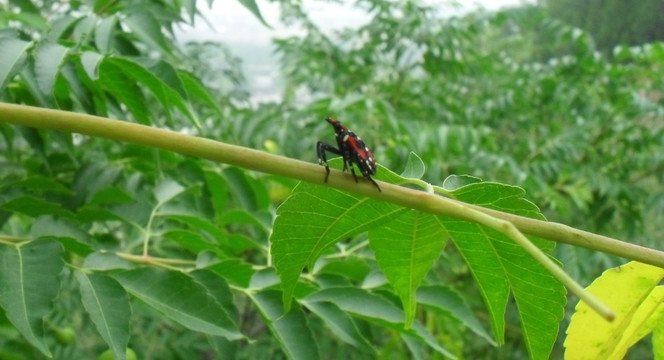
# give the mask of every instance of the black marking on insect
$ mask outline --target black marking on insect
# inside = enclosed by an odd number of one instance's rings
[[[317,143],[317,153],[319,164],[324,165],[326,169],[325,183],[327,182],[330,171],[327,163],[326,152],[328,152],[342,156],[344,162],[343,171],[350,170],[357,184],[358,180],[354,170],[353,164],[356,165],[364,177],[373,183],[379,191],[382,191],[377,183],[370,176],[375,174],[377,169],[375,160],[372,153],[361,138],[336,119],[328,116],[325,120],[331,124],[334,128],[337,143],[337,147],[327,143],[319,141]]]

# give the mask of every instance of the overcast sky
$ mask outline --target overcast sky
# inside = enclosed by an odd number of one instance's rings
[[[194,27],[184,27],[178,33],[178,38],[183,41],[190,40],[216,40],[228,44],[236,43],[269,44],[271,37],[291,34],[298,29],[287,29],[279,24],[278,15],[278,5],[259,0],[257,2],[263,16],[273,29],[266,28],[237,0],[216,0],[211,10],[205,3],[201,8],[210,25],[199,19]],[[349,5],[327,2],[305,1],[304,4],[308,14],[317,24],[329,24],[330,29],[340,28],[351,25],[355,25],[367,21],[366,13]],[[494,10],[499,8],[524,2],[523,0],[456,0],[462,7],[468,9],[473,9],[479,6]],[[430,0],[427,2],[444,4],[450,1]],[[345,3],[352,3],[350,0]]]

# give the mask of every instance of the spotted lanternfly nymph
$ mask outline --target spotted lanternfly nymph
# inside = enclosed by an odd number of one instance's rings
[[[319,164],[324,165],[326,169],[325,183],[329,176],[329,167],[327,163],[326,152],[330,152],[342,156],[344,162],[343,171],[350,170],[357,183],[358,181],[354,170],[353,163],[357,166],[364,177],[372,182],[380,192],[380,187],[370,176],[376,173],[377,168],[373,155],[362,139],[336,119],[328,116],[325,120],[331,124],[334,128],[337,143],[337,147],[327,143],[319,141],[317,143],[317,153]]]

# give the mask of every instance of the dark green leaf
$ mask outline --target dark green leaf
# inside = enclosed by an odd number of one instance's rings
[[[282,296],[280,291],[270,290],[254,293],[250,297],[283,350],[287,355],[289,359],[298,360],[320,359],[316,342],[303,311],[297,307],[284,314],[284,306],[281,300]]]
[[[142,268],[119,273],[114,276],[130,294],[138,298],[165,316],[192,330],[216,336],[222,336],[231,340],[238,340],[243,338],[236,325],[224,308],[209,295],[204,287],[190,277],[180,272],[166,271],[153,268]]]
[[[31,196],[24,196],[15,198],[1,205],[0,208],[5,210],[19,212],[33,217],[37,217],[43,215],[56,215],[68,218],[73,218],[74,215],[61,207],[60,203],[52,202],[39,198]]]
[[[422,286],[417,291],[417,299],[418,303],[425,305],[443,315],[453,317],[457,319],[464,325],[493,345],[495,345],[495,342],[491,335],[487,333],[481,325],[479,321],[475,316],[472,310],[459,294],[450,288],[445,286],[434,285],[430,286]]]
[[[151,124],[149,113],[142,93],[135,81],[125,74],[125,70],[110,60],[110,58],[106,58],[99,64],[99,80],[103,88],[109,92],[120,102],[127,106],[129,110],[139,123],[147,125]]]
[[[303,301],[310,302],[331,302],[344,311],[378,324],[385,326],[412,336],[425,343],[438,352],[443,355],[450,358],[455,358],[452,354],[438,343],[434,337],[420,324],[416,322],[413,324],[412,329],[405,329],[403,320],[404,316],[403,311],[387,300],[381,297],[356,288],[330,288],[321,290],[306,297]]]
[[[123,58],[107,58],[101,63],[105,70],[111,64],[116,70],[112,71],[121,71],[126,79],[134,84],[139,84],[147,87],[154,96],[160,101],[167,116],[171,117],[170,108],[175,107],[181,111],[196,127],[201,127],[182,95],[162,79],[156,74],[152,72],[140,64]],[[178,78],[176,82],[181,87],[181,82]],[[171,71],[173,76],[177,76],[177,72]]]
[[[227,312],[236,324],[239,320],[239,315],[238,310],[235,305],[233,295],[229,286],[223,278],[214,272],[208,269],[199,269],[189,273],[192,277],[206,288],[209,294],[213,296],[213,297]]]
[[[304,305],[312,312],[321,318],[335,335],[344,342],[364,351],[375,355],[375,350],[366,338],[361,334],[353,320],[349,316],[333,303],[327,302],[303,301]]]

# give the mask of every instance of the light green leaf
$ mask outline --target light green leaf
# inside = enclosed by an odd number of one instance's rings
[[[444,181],[442,186],[447,190],[452,191],[467,185],[479,183],[483,181],[479,178],[467,175],[449,175]]]
[[[277,340],[289,359],[296,360],[303,360],[320,359],[315,339],[308,324],[304,312],[297,306],[287,313],[284,313],[284,306],[281,300],[282,296],[280,292],[275,290],[267,290],[248,295],[257,308],[273,335]]]
[[[134,269],[134,264],[118,256],[114,253],[110,252],[95,252],[88,255],[84,260],[83,265],[86,269],[91,270],[103,270],[126,269]]]
[[[245,288],[249,288],[251,279],[256,271],[253,269],[252,265],[239,259],[227,259],[205,268],[218,274],[238,286]]]
[[[165,179],[167,180],[162,181],[155,186],[153,193],[158,202],[158,206],[162,205],[172,199],[188,190],[176,182],[170,179]]]
[[[446,241],[449,236],[438,221],[436,216],[411,210],[384,226],[369,230],[370,245],[376,257],[378,264],[392,286],[401,299],[406,315],[406,327],[410,327],[415,317],[416,309],[416,290],[439,256]]]
[[[410,152],[406,164],[405,168],[401,175],[402,177],[407,178],[411,178],[420,179],[424,175],[425,171],[425,166],[421,158],[414,152]]]
[[[653,346],[654,360],[660,360],[664,359],[664,322],[660,322],[655,325],[652,338]]]
[[[0,49],[4,49],[0,53],[0,93],[2,93],[4,89],[12,78],[24,65],[27,58],[26,52],[33,43],[7,37],[9,38],[0,38]]]
[[[153,12],[142,10],[144,11],[132,11],[130,16],[125,19],[124,23],[126,23],[134,34],[147,45],[153,48],[154,50],[168,54],[172,53],[171,48],[163,34],[160,25]]]
[[[211,297],[203,286],[190,277],[180,272],[159,270],[154,268],[143,268],[114,274],[114,276],[128,292],[167,317],[192,330],[206,333],[211,335],[222,336],[230,340],[242,339],[243,335],[238,331],[237,326],[222,306]]]
[[[40,87],[41,92],[47,96],[52,96],[54,86],[60,67],[62,64],[69,49],[56,43],[44,42],[37,46],[35,53],[35,73],[37,81]]]
[[[21,243],[14,246],[0,245],[0,305],[5,311],[7,317],[27,341],[46,356],[52,356],[43,337],[44,333],[43,317],[52,311],[52,301],[57,295],[59,288],[58,276],[63,269],[62,252],[62,247],[58,242],[51,240],[36,240],[31,242]]]
[[[95,30],[95,43],[97,47],[102,54],[106,54],[110,52],[112,48],[112,43],[116,28],[117,20],[117,16],[110,16],[101,19],[97,26]],[[96,77],[89,76],[93,79]],[[101,2],[97,2],[94,4],[98,4]]]
[[[78,270],[75,274],[80,287],[83,305],[89,314],[99,333],[113,353],[116,359],[124,360],[127,346],[130,335],[129,328],[129,323],[131,315],[131,309],[129,305],[129,300],[125,291],[116,280],[108,276],[99,274],[87,274]]]
[[[103,56],[95,52],[86,51],[81,54],[80,61],[85,72],[90,79],[94,80],[98,79],[98,69],[99,65],[103,59]]]
[[[305,266],[312,268],[315,261],[323,251],[336,242],[358,234],[369,229],[388,222],[401,215],[406,210],[397,206],[347,193],[330,188],[301,183],[293,190],[293,194],[278,208],[271,239],[272,253],[275,267],[282,281],[284,303],[289,305],[296,282]]]

